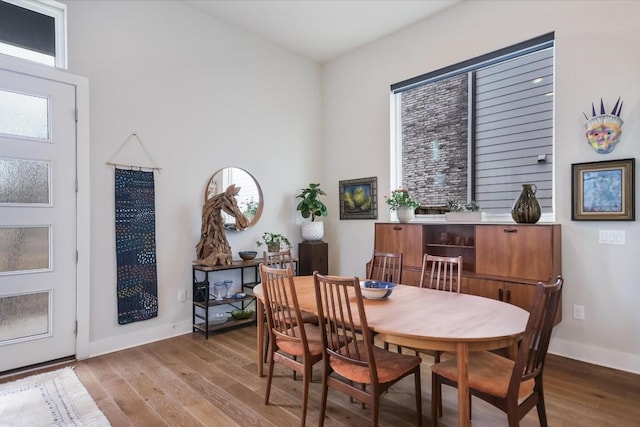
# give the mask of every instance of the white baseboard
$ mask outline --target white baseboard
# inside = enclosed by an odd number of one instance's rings
[[[88,357],[93,357],[149,343],[188,333],[192,333],[192,323],[189,321],[183,321],[171,324],[163,325],[157,327],[111,337],[95,341],[89,342],[89,353]]]
[[[607,367],[636,374],[640,374],[640,355],[622,352],[600,347],[591,346],[576,342],[553,338],[550,343],[549,349],[549,353],[593,364]]]

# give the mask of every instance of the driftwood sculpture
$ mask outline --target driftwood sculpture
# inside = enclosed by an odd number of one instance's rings
[[[232,255],[231,248],[227,240],[224,225],[224,220],[221,213],[222,210],[235,218],[236,230],[244,230],[249,224],[249,220],[242,212],[237,204],[236,196],[241,188],[231,184],[224,192],[216,195],[207,200],[203,206],[202,217],[201,238],[196,247],[197,259],[194,263],[200,265],[210,266],[212,267],[220,264],[224,265],[228,265],[232,263]]]

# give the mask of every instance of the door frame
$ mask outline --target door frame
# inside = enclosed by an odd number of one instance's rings
[[[76,107],[77,111],[76,130],[76,176],[78,190],[76,196],[76,246],[78,253],[78,259],[76,267],[76,308],[77,330],[75,348],[75,357],[79,360],[89,357],[90,321],[91,262],[90,243],[90,166],[89,91],[89,82],[88,78],[72,74],[64,70],[13,57],[0,54],[0,68],[9,71],[72,85],[76,90]]]

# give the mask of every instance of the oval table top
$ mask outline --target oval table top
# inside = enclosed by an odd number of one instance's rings
[[[514,305],[484,297],[428,289],[405,285],[397,285],[390,296],[383,300],[364,300],[368,325],[376,333],[414,340],[424,341],[418,348],[437,350],[443,349],[442,343],[448,341],[454,344],[463,341],[473,343],[490,342],[494,343],[502,339],[511,340],[518,337],[523,333],[529,316],[528,312]],[[295,276],[294,281],[301,310],[317,314],[313,281],[313,276]],[[257,297],[262,297],[260,284],[253,290]],[[444,344],[445,349],[454,348]]]

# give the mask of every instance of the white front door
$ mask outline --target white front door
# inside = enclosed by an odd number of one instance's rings
[[[76,134],[75,118],[76,102],[76,88],[72,85],[0,68],[0,372],[73,355],[76,351]]]

